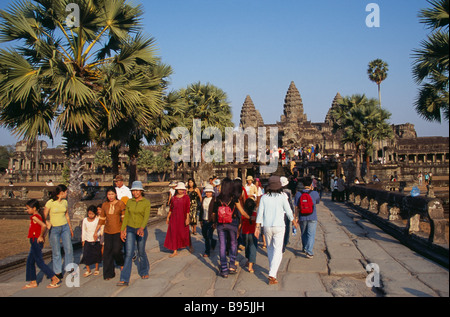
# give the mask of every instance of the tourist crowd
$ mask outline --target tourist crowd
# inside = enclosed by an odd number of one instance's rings
[[[307,177],[297,183],[284,177],[271,176],[266,186],[262,185],[259,179],[248,176],[244,183],[239,177],[233,180],[229,178],[219,179],[212,177],[200,189],[193,178],[183,182],[170,182],[169,198],[167,202],[169,209],[166,221],[168,227],[164,243],[164,247],[172,252],[169,257],[176,257],[180,249],[186,248],[193,253],[191,235],[196,235],[198,224],[204,241],[203,256],[208,258],[214,249],[219,246],[219,275],[224,278],[236,273],[238,252],[245,250],[247,272],[253,273],[256,260],[258,245],[267,250],[269,269],[268,284],[277,284],[277,274],[291,231],[299,230],[303,247],[302,251],[307,258],[312,258],[317,224],[317,216],[316,205],[320,202],[321,192],[318,188],[318,180],[313,177]],[[105,202],[97,206],[88,206],[82,225],[82,233],[81,237],[83,250],[80,264],[85,265],[84,277],[100,274],[99,267],[102,263],[103,279],[108,280],[114,278],[119,268],[120,276],[117,286],[128,286],[134,261],[139,275],[143,279],[148,279],[150,267],[146,252],[146,244],[148,236],[147,224],[150,216],[151,202],[145,197],[143,183],[138,181],[133,182],[131,188],[125,187],[123,177],[119,175],[114,178],[115,186],[107,188]],[[56,288],[60,286],[64,271],[71,272],[67,265],[74,262],[72,243],[73,231],[68,211],[67,196],[67,186],[58,185],[49,201],[41,208],[37,200],[29,200],[26,205],[30,218],[29,237],[31,246],[27,262],[26,279],[28,283],[23,289],[37,287],[35,266],[39,267],[51,281],[47,288]],[[52,267],[45,264],[42,255],[43,242],[47,231],[52,249]],[[62,265],[61,242],[64,253],[65,271]],[[217,230],[217,241],[214,234]]]

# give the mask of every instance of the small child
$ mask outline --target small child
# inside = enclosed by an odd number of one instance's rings
[[[212,185],[207,184],[203,191],[205,195],[202,202],[201,207],[200,215],[199,217],[201,221],[202,234],[204,238],[205,242],[205,250],[204,257],[209,257],[211,249],[214,250],[217,244],[217,240],[213,239],[213,233],[215,229],[215,223],[212,211],[215,203],[215,198],[213,197],[214,193],[214,189]]]
[[[104,231],[105,225],[102,225],[99,230],[98,233],[100,241],[101,247],[102,245],[101,252],[102,256],[103,256],[104,248]],[[97,218],[99,218],[100,220],[102,209],[102,204],[98,204],[100,205],[97,205]]]
[[[242,226],[241,230],[243,241],[245,248],[245,255],[248,260],[248,271],[254,274],[253,265],[256,261],[257,246],[258,240],[255,236],[256,220],[256,203],[254,199],[248,198],[244,204],[244,209],[247,214],[250,215],[250,219],[246,219],[245,217],[242,217]]]
[[[99,275],[99,264],[102,260],[102,246],[100,242],[100,238],[94,239],[94,234],[98,224],[99,219],[97,216],[97,206],[92,205],[87,208],[87,217],[83,220],[82,227],[82,238],[83,254],[82,258],[81,263],[86,265],[86,271],[82,276],[87,277],[92,274],[90,267],[91,265],[95,264],[95,268],[94,275]],[[100,234],[97,232],[98,236]]]
[[[28,283],[22,288],[25,289],[34,288],[38,286],[36,279],[36,270],[35,265],[37,265],[52,282],[46,288],[56,288],[60,287],[60,279],[55,274],[52,269],[45,264],[43,259],[42,250],[44,243],[44,239],[46,232],[46,224],[40,212],[40,203],[35,199],[31,199],[26,204],[26,210],[29,215],[31,215],[28,236],[31,245],[26,264],[26,280]]]

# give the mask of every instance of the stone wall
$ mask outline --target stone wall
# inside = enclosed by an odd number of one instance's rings
[[[368,185],[354,185],[349,188],[349,203],[352,205],[370,220],[392,235],[403,243],[427,255],[439,255],[441,260],[448,264],[448,219],[444,215],[444,210],[442,200],[420,196],[416,197],[409,196],[398,192],[388,191]]]

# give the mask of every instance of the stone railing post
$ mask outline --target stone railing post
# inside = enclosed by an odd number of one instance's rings
[[[427,214],[430,221],[431,233],[430,232],[429,242],[432,243],[442,244],[447,242],[445,234],[447,221],[444,217],[444,211],[443,206],[441,201],[437,199],[433,199],[428,202],[427,207]]]

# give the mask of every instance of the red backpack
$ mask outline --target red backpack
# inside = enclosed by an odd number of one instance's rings
[[[218,209],[218,222],[224,224],[231,223],[232,221],[232,217],[234,212],[234,208],[232,209],[227,205],[223,203],[222,202],[222,207],[221,205]]]
[[[299,212],[301,216],[307,216],[312,214],[314,210],[314,204],[310,194],[305,192],[300,196],[298,208],[299,206]]]

